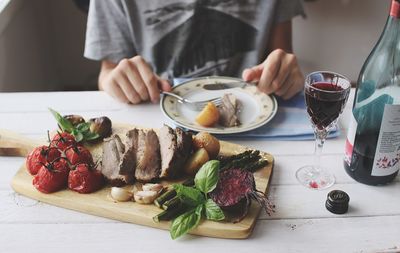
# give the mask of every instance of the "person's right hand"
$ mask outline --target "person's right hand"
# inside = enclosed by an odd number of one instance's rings
[[[117,64],[107,61],[103,61],[99,77],[99,89],[105,91],[112,96],[122,102],[136,104],[150,100],[154,103],[158,103],[160,96],[160,90],[167,91],[171,91],[171,86],[167,80],[162,79],[153,72],[151,66],[140,56],[136,56],[129,59],[123,59]]]

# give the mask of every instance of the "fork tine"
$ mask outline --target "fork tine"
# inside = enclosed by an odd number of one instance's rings
[[[209,103],[208,102],[204,103],[206,102],[200,102],[202,103],[197,103],[196,106],[197,110],[201,111],[201,110],[205,108],[203,107],[207,107],[205,106]]]
[[[219,103],[220,105],[222,102],[222,98],[217,98],[211,101],[212,102],[215,104]]]
[[[200,105],[206,105],[210,102],[214,103],[217,102],[222,101],[223,100],[219,97],[211,99],[208,100],[200,101],[193,102]]]
[[[197,110],[201,110],[210,102],[202,102],[200,103],[196,103],[195,106],[196,106]],[[215,100],[217,101],[212,103],[216,106],[220,106],[222,104],[222,100]]]
[[[192,101],[176,94],[171,92],[167,92],[163,91],[162,94],[164,95],[168,95],[174,97],[178,102],[187,106],[192,110],[201,111],[209,102],[213,102],[216,106],[218,106],[222,104],[222,97],[219,97],[201,101]]]

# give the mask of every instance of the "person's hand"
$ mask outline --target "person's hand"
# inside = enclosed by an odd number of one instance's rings
[[[136,56],[129,59],[123,59],[117,64],[112,63],[107,61],[103,61],[99,78],[99,89],[105,91],[112,96],[122,102],[136,104],[150,100],[154,103],[158,102],[160,95],[160,90],[167,91],[171,90],[171,86],[167,80],[162,79],[153,72],[151,66],[140,56]]]
[[[283,49],[277,49],[270,53],[264,62],[258,65],[243,71],[242,78],[248,82],[257,82],[259,90],[268,94],[273,93],[285,99],[289,99],[303,89],[304,85],[304,78],[299,67],[295,54],[286,53]]]

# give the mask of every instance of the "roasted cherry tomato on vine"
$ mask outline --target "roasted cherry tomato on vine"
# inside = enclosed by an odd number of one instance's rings
[[[79,146],[72,146],[68,147],[65,151],[65,155],[67,159],[70,163],[71,165],[75,165],[79,163],[85,163],[91,165],[93,164],[93,159],[91,154],[89,150],[86,148],[82,146],[78,145]]]
[[[68,147],[72,146],[77,145],[77,143],[73,135],[70,134],[66,132],[62,132],[56,134],[51,141],[50,145],[59,149],[62,151],[65,151]]]
[[[81,193],[89,193],[94,192],[98,190],[103,186],[105,181],[103,176],[100,171],[98,171],[90,165],[82,163],[77,165],[74,169],[70,171],[68,179],[68,187],[72,190]]]
[[[53,161],[61,156],[61,153],[57,148],[45,146],[39,146],[32,150],[30,154],[28,154],[26,161],[26,167],[28,171],[31,175],[36,175],[41,167],[42,167],[42,165]]]
[[[61,158],[52,162],[44,164],[39,170],[39,172],[34,176],[33,183],[36,189],[44,193],[50,193],[55,192],[61,190],[67,186],[69,171],[69,167],[68,163],[65,159]]]

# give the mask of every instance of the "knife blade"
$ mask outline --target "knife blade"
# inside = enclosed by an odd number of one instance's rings
[[[237,88],[243,88],[247,86],[248,85],[254,85],[254,84],[243,81],[234,81],[236,82],[219,83],[207,84],[203,85],[203,89],[208,90],[219,90]]]

